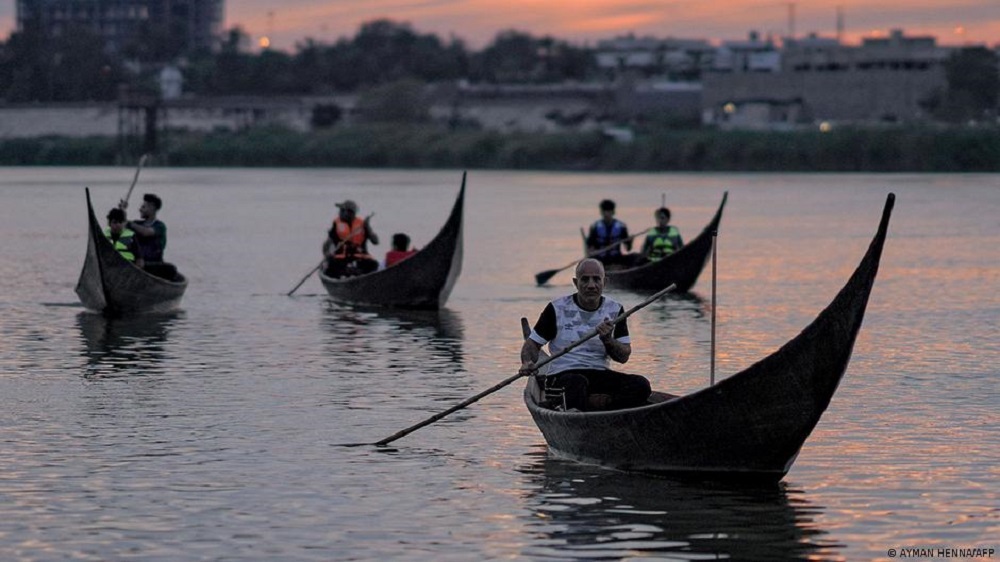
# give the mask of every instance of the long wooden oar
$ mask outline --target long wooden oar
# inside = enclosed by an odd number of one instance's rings
[[[512,383],[525,375],[519,373],[470,398],[417,424],[402,430],[373,444],[378,446],[386,445],[423,427],[431,424],[458,410],[462,409]],[[537,369],[566,354],[582,344],[596,336],[598,332],[595,328],[559,352],[542,359],[535,365]],[[672,284],[610,321],[614,325],[624,320],[637,311],[645,307],[674,289],[676,285]]]
[[[141,171],[149,155],[148,153],[144,153],[140,158],[135,171],[134,177],[125,197],[119,204],[119,208],[123,209],[123,210],[127,208],[128,201],[133,190],[137,183]]]
[[[324,258],[299,281],[285,296],[290,296],[300,287],[315,273],[322,267],[326,260],[326,258]]]
[[[535,277],[537,285],[543,285],[558,273],[576,265],[576,264],[585,259],[597,256],[620,245],[625,242],[645,234],[653,228],[648,228],[640,232],[618,241],[612,244],[593,251],[584,256],[558,269],[547,270],[536,274]]]
[[[374,216],[374,213],[370,213],[364,220],[363,225],[354,229],[328,254],[336,254],[350,238],[362,230],[367,221]],[[324,258],[300,280],[298,284],[289,291],[286,296],[290,296],[300,287],[304,284],[306,280],[319,270],[325,262],[327,258]]]

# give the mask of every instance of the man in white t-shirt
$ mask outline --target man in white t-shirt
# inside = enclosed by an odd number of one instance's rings
[[[611,360],[621,363],[627,362],[631,349],[627,323],[623,320],[614,325],[610,321],[625,312],[620,304],[604,296],[605,271],[602,263],[595,259],[585,259],[578,263],[573,281],[578,292],[550,302],[540,315],[531,333],[522,346],[520,374],[534,375],[541,348],[548,343],[550,354],[555,355],[594,329],[599,335],[551,362],[545,385],[564,388],[566,408],[584,411],[635,407],[645,404],[650,394],[650,383],[645,377],[617,372],[609,369]]]

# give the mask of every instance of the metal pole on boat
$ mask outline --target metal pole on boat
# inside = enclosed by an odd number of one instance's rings
[[[712,234],[712,293],[711,316],[711,347],[710,370],[710,385],[714,385],[715,375],[716,336],[716,292],[717,270],[717,229]]]

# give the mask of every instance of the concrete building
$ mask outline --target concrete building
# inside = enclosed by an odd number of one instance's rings
[[[16,0],[16,12],[17,28],[21,30],[37,25],[49,36],[59,36],[75,26],[87,26],[103,37],[110,52],[117,52],[140,33],[159,32],[177,42],[182,52],[201,49],[214,48],[223,23],[224,0]]]
[[[713,57],[711,66],[707,70],[711,72],[722,72],[739,74],[746,73],[771,73],[780,71],[780,54],[776,45],[770,38],[761,39],[757,32],[751,32],[746,40],[725,41],[720,46]]]
[[[812,36],[802,39],[785,41],[776,70],[768,72],[713,71],[703,74],[702,122],[727,127],[781,128],[798,123],[803,126],[819,123],[844,122],[900,122],[924,120],[928,117],[924,105],[933,95],[947,88],[944,64],[950,49],[937,46],[935,38],[926,36],[908,37],[896,29],[888,37],[865,40],[860,46],[844,45],[835,40]],[[775,106],[769,111],[760,111],[762,103]],[[784,116],[785,120],[767,121],[775,115]],[[754,118],[744,114],[752,106]]]
[[[709,67],[716,50],[707,40],[691,39],[640,37],[627,35],[613,39],[600,41],[595,50],[596,63],[607,79],[614,80],[626,75],[675,81],[696,80],[703,69]]]

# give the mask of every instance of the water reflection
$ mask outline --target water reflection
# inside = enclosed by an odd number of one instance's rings
[[[700,319],[709,318],[711,313],[711,301],[704,298],[696,293],[687,292],[683,293],[669,293],[662,298],[650,305],[650,312],[654,312],[659,319],[665,321],[672,320],[682,317]]]
[[[84,344],[82,352],[86,360],[84,378],[99,378],[120,376],[133,372],[147,373],[161,369],[166,350],[166,345],[171,329],[185,315],[181,310],[169,313],[144,315],[117,318],[109,318],[93,312],[82,312],[77,315],[77,322]]]
[[[330,341],[330,351],[355,354],[364,350],[371,350],[406,353],[416,351],[413,347],[425,348],[435,355],[446,356],[454,363],[461,364],[463,356],[461,343],[464,335],[464,328],[461,319],[456,312],[448,310],[428,311],[410,311],[386,309],[373,309],[345,306],[326,301],[321,321],[324,327],[337,337]]]
[[[346,407],[369,408],[375,404],[371,397],[378,396],[391,400],[395,406],[407,407],[407,400],[412,401],[411,408],[426,408],[428,401],[452,401],[468,393],[470,386],[464,372],[464,328],[460,317],[456,311],[402,311],[351,307],[325,301],[320,323],[329,335],[324,343],[326,356],[330,358],[331,368],[345,375],[351,372],[365,375],[344,381],[342,396]]]
[[[835,557],[838,545],[822,539],[826,532],[818,528],[812,519],[823,510],[800,498],[791,499],[784,485],[755,488],[737,488],[714,484],[681,483],[645,475],[623,473],[548,458],[544,452],[540,452],[521,470],[535,492],[528,498],[528,507],[535,518],[533,525],[546,538],[534,541],[525,554],[531,557],[618,559],[659,555],[680,560],[728,559],[739,560],[790,560]]]

